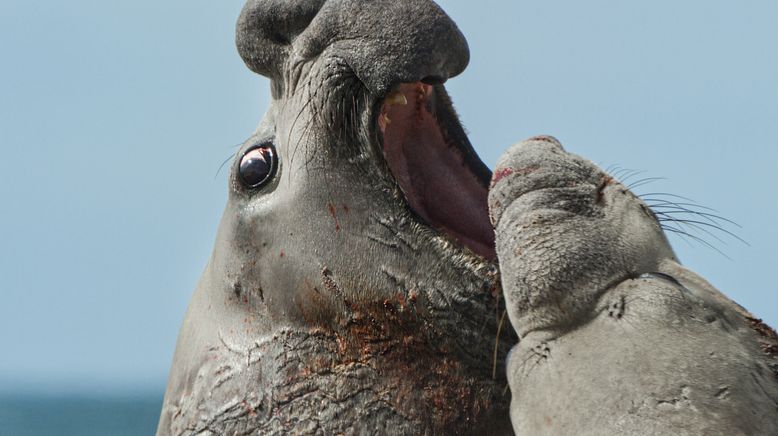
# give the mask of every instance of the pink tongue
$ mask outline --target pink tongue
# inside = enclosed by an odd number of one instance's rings
[[[427,107],[427,96],[433,91],[429,85],[412,84],[401,86],[400,90],[406,97],[408,105],[385,104],[381,117],[388,117],[390,122],[380,121],[384,135],[384,153],[392,173],[405,194],[412,209],[429,223],[465,245],[476,253],[489,259],[495,259],[494,236],[488,217],[487,189],[464,162],[464,157],[457,147],[447,143],[434,117]]]

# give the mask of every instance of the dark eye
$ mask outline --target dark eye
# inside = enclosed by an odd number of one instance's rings
[[[239,167],[239,179],[246,187],[253,188],[261,187],[271,180],[275,172],[277,164],[277,157],[275,149],[271,144],[264,144],[250,149],[242,156]]]

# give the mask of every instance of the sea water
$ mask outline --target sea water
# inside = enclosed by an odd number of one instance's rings
[[[57,436],[61,435],[86,436],[121,436],[154,435],[162,403],[162,393],[151,395],[139,395],[107,397],[83,395],[0,395],[0,436]]]

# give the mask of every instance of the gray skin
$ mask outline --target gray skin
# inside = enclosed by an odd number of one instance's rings
[[[775,332],[726,297],[699,276],[679,265],[653,212],[624,186],[587,160],[567,153],[553,137],[536,137],[511,147],[499,160],[488,199],[497,237],[497,249],[509,318],[522,340],[511,352],[507,365],[512,396],[511,418],[516,434],[638,435],[759,435],[778,434],[778,337]]]
[[[424,81],[434,84],[439,117],[457,119],[440,82],[461,72],[468,62],[468,46],[456,26],[433,2],[421,0],[360,1],[356,0],[305,1],[255,0],[247,2],[237,25],[237,46],[249,69],[271,78],[272,101],[256,132],[238,152],[230,177],[229,196],[212,255],[195,292],[180,331],[157,434],[416,434],[469,433],[510,434],[509,397],[502,362],[515,339],[506,325],[497,344],[499,315],[502,311],[497,263],[476,255],[428,225],[411,211],[381,156],[376,121],[383,97],[397,84]],[[273,182],[256,191],[242,187],[237,174],[239,158],[248,147],[268,140],[275,144],[281,162]],[[490,173],[472,151],[458,122],[451,122],[448,133],[464,141],[462,152],[483,186],[483,216]]]
[[[194,294],[180,332],[157,434],[512,434],[692,433],[776,433],[776,372],[769,330],[677,262],[653,214],[635,197],[588,162],[563,152],[554,139],[543,137],[508,150],[493,178],[488,205],[496,231],[498,263],[483,247],[472,250],[416,213],[382,151],[382,102],[401,84],[428,83],[439,124],[483,193],[483,225],[489,227],[485,200],[491,174],[471,149],[441,83],[463,71],[468,61],[467,43],[452,21],[430,0],[248,0],[238,23],[237,46],[248,68],[271,79],[272,101],[259,127],[238,152],[230,175],[229,198],[211,258]],[[259,143],[273,143],[281,162],[272,182],[256,190],[243,186],[237,172],[243,152]],[[506,380],[505,359],[517,339],[510,323],[523,338],[510,354]],[[503,288],[510,322],[501,323]]]

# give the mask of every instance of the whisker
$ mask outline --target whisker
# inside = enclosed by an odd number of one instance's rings
[[[666,178],[664,177],[649,177],[647,178],[643,178],[631,183],[627,186],[629,190],[630,189],[633,190],[639,187],[652,182],[662,180],[666,180]]]
[[[725,227],[727,224],[742,228],[739,224],[718,214],[715,209],[701,205],[694,200],[685,196],[663,192],[651,192],[638,195],[654,212],[661,227],[668,232],[678,235],[688,245],[692,240],[717,252],[726,258],[732,260],[721,249],[707,240],[704,236],[713,237],[717,242],[726,246],[728,242],[720,236],[724,234],[750,247],[747,241]],[[644,178],[630,184],[628,188],[633,189],[656,180],[666,180],[666,178]]]
[[[214,176],[214,180],[217,179],[221,171],[226,164],[228,162],[234,158],[235,157],[235,153],[231,153],[220,165],[217,170]],[[238,144],[231,146],[231,148],[238,148],[244,143],[238,143]]]
[[[498,353],[500,338],[500,336],[505,319],[508,310],[504,310],[499,322],[497,330],[496,337],[495,345],[493,353],[493,362],[492,379],[496,381],[497,367]]]
[[[621,182],[622,184],[626,184],[631,178],[638,176],[645,173],[647,171],[643,170],[634,170],[630,169],[622,173],[618,178]]]
[[[661,225],[662,223],[669,222],[677,223],[684,228],[688,228],[695,231],[704,233],[712,237],[722,244],[727,245],[727,243],[719,237],[707,229],[704,228],[693,223],[686,222],[682,220],[678,220],[672,217],[668,218],[667,217],[663,219],[658,219]]]
[[[671,232],[679,236],[688,246],[693,248],[695,246],[686,238],[686,233],[681,230],[671,227],[668,225],[661,225],[663,230]]]
[[[639,197],[648,203],[649,201],[653,202],[657,202],[661,204],[680,206],[694,207],[707,210],[713,212],[718,212],[717,210],[712,208],[701,205],[697,203],[678,202],[662,199],[648,198],[644,195],[639,195]]]
[[[696,211],[688,209],[682,209],[680,210],[663,210],[662,213],[667,214],[671,214],[686,213],[699,216],[707,220],[713,224],[719,224],[714,220],[719,220],[735,226],[742,229],[742,226],[735,222],[726,218],[717,215],[704,212]],[[661,209],[669,206],[656,206]],[[656,211],[653,206],[652,209]]]
[[[693,220],[683,219],[673,217],[668,220],[670,221],[700,226],[705,226],[709,227],[714,228],[736,239],[746,245],[750,247],[750,244],[735,234],[717,225],[705,222]]]
[[[723,256],[730,260],[733,260],[719,249],[703,239],[687,232],[682,231],[668,226],[662,225],[662,228],[677,234],[682,234],[693,239],[702,244],[714,250]]]
[[[641,198],[650,196],[655,195],[662,196],[666,196],[675,198],[679,198],[690,202],[696,205],[697,203],[696,201],[687,197],[682,196],[674,194],[659,192],[653,192],[655,193],[651,193],[641,194],[640,196]]]
[[[622,183],[627,179],[645,171],[639,171],[627,168],[622,168],[615,165],[613,171],[607,171],[610,175],[616,179],[621,181]]]

